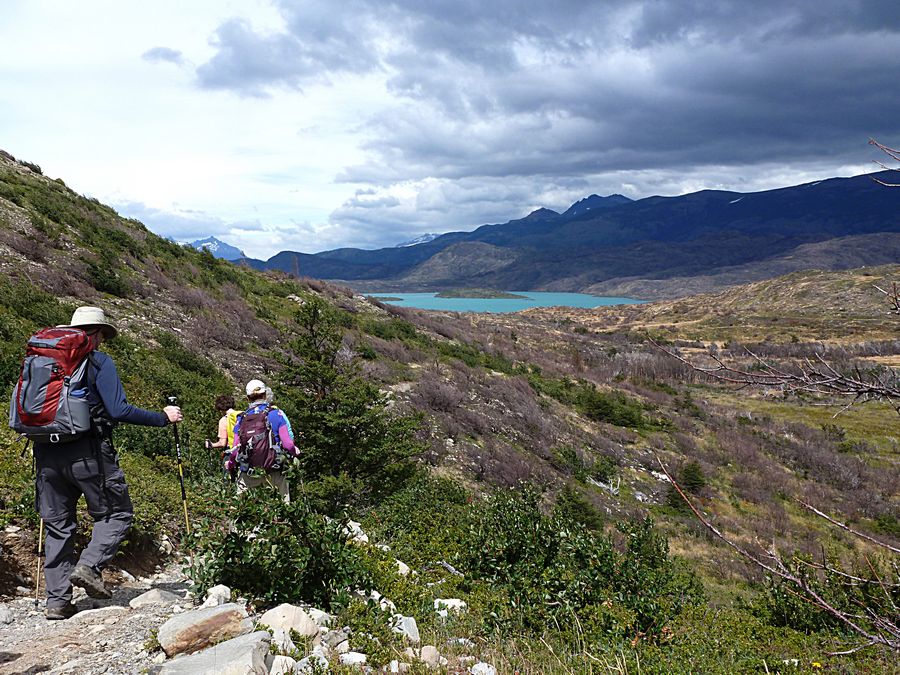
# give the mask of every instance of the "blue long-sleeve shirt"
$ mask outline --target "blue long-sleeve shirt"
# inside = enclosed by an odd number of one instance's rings
[[[127,401],[121,381],[114,362],[107,354],[95,350],[89,357],[95,370],[95,378],[88,378],[96,383],[94,387],[88,387],[87,398],[89,403],[92,407],[101,401],[109,417],[118,422],[124,422],[141,425],[162,427],[169,423],[168,417],[162,412],[151,411],[134,406]]]

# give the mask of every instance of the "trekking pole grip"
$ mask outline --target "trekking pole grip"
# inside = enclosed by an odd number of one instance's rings
[[[178,448],[179,442],[178,423],[173,421],[173,430],[176,444],[176,448],[180,454],[180,448]],[[174,396],[168,396],[167,399],[170,405],[174,406],[178,406],[178,397],[173,395]]]

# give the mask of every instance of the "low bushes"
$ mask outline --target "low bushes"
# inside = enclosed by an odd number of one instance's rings
[[[639,401],[617,391],[606,391],[599,389],[592,383],[582,380],[575,381],[567,379],[551,378],[535,373],[530,373],[527,380],[537,392],[547,395],[565,404],[573,406],[591,420],[639,430],[653,430],[667,426],[665,421],[651,418],[647,414],[648,408]]]
[[[200,520],[194,529],[193,545],[199,561],[193,573],[200,594],[215,584],[222,583],[251,598],[267,603],[306,601],[326,610],[346,605],[349,589],[371,588],[371,576],[361,549],[348,541],[342,521],[329,519],[313,510],[304,493],[296,494],[289,505],[274,490],[254,489],[238,497],[221,497],[221,518]]]
[[[582,630],[595,640],[605,636],[659,636],[668,622],[686,606],[700,601],[703,596],[699,583],[690,575],[681,572],[669,558],[666,539],[655,531],[651,520],[620,523],[618,538],[590,532],[578,523],[561,515],[545,516],[538,507],[538,494],[531,489],[523,488],[497,492],[480,505],[459,562],[468,579],[487,584],[492,591],[490,621],[507,630],[541,631],[552,625]]]

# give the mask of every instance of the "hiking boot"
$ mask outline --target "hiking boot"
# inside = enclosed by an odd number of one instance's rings
[[[84,589],[89,597],[97,599],[108,599],[112,597],[112,594],[103,581],[101,575],[94,568],[79,563],[75,567],[70,577],[71,583]]]
[[[74,603],[69,603],[64,605],[52,607],[47,607],[45,610],[45,616],[47,620],[65,620],[75,615],[79,611]]]

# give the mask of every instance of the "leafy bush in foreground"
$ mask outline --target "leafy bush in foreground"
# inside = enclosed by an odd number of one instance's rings
[[[297,495],[289,505],[285,503],[274,489],[257,488],[240,495],[222,495],[221,519],[214,522],[208,519],[198,522],[193,531],[193,544],[198,562],[193,577],[201,594],[214,585],[221,583],[246,596],[268,603],[305,601],[330,610],[346,604],[348,589],[371,588],[370,575],[361,549],[348,541],[342,521],[329,519],[312,510],[304,494]]]
[[[460,557],[460,565],[470,578],[487,583],[495,595],[491,615],[499,626],[540,632],[550,625],[571,626],[576,623],[589,635],[659,636],[668,621],[678,615],[684,607],[702,600],[702,590],[694,577],[680,572],[669,558],[666,539],[654,530],[650,520],[619,524],[618,528],[625,539],[624,546],[616,546],[613,538],[588,531],[580,524],[561,516],[544,516],[538,507],[538,495],[532,488],[497,492],[483,504],[477,505],[476,521],[471,527],[465,551]]]

